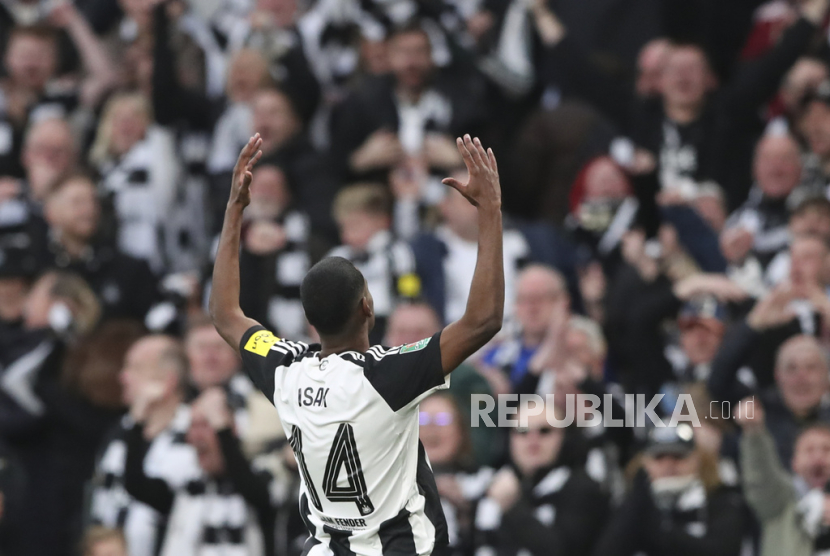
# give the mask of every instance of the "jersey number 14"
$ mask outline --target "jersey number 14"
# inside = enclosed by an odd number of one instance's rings
[[[341,423],[336,433],[335,438],[328,455],[323,480],[323,492],[328,500],[334,502],[354,502],[361,516],[366,516],[374,511],[374,507],[368,496],[366,485],[354,437],[353,427],[347,423]],[[307,468],[302,450],[302,433],[300,429],[294,426],[289,440],[311,499],[312,503],[318,511],[323,511],[320,500]],[[338,478],[344,465],[346,473],[347,485],[338,487]]]

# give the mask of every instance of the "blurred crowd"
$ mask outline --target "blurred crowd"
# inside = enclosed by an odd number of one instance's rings
[[[453,374],[451,390],[425,399],[420,408],[421,438],[435,473],[449,527],[451,556],[830,555],[830,50],[827,0],[74,0],[0,0],[0,553],[6,556],[301,556],[307,534],[298,506],[299,472],[275,410],[252,385],[204,312],[211,286],[212,260],[237,153],[255,131],[264,139],[241,238],[242,308],[282,338],[315,341],[299,300],[299,284],[312,263],[329,254],[348,258],[366,275],[378,318],[371,342],[394,346],[422,340],[463,314],[476,260],[476,208],[439,180],[467,173],[453,141],[462,133],[478,136],[498,157],[503,190],[506,303],[504,329],[494,341]],[[604,414],[625,416],[625,394],[643,394],[653,414],[668,420],[683,399],[701,426],[555,428],[547,420],[567,415],[569,394],[600,395]],[[470,427],[473,394],[550,394],[552,403],[517,428]]]

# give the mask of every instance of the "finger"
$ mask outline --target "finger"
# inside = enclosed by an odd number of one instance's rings
[[[457,138],[456,142],[458,150],[464,160],[466,167],[471,174],[474,164],[471,154],[462,138]]]
[[[491,147],[487,149],[488,158],[490,162],[491,167],[493,171],[498,172],[498,167],[495,155]]]
[[[247,167],[247,171],[251,171],[254,165],[261,159],[262,155],[263,154],[261,150],[258,150],[250,160],[248,163]]]
[[[486,168],[490,168],[489,160],[486,151],[483,146],[479,138],[475,136],[474,140],[474,144],[476,148],[477,153],[480,158],[482,166]]]
[[[442,183],[458,191],[463,194],[463,190],[465,187],[461,182],[454,178],[449,177],[442,179]]]
[[[470,135],[466,133],[465,138],[465,145],[471,153],[472,159],[476,166],[479,170],[484,164],[478,149]]]
[[[253,176],[252,172],[250,170],[246,170],[246,171],[243,176],[242,185],[242,189],[243,191],[249,189]]]
[[[235,165],[235,172],[249,157],[249,150],[253,142],[253,138],[251,138],[248,143],[244,146],[239,155],[237,161]]]
[[[257,133],[248,140],[247,144],[243,148],[240,153],[236,164],[237,168],[243,164],[250,158],[250,154],[253,150],[253,145],[259,139],[259,134]]]

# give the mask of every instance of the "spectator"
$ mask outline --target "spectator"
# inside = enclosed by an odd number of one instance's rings
[[[554,314],[561,314],[566,321],[570,311],[570,300],[564,279],[559,272],[551,268],[538,265],[532,265],[522,270],[516,281],[515,312],[518,328],[511,337],[506,337],[500,344],[486,353],[483,359],[483,365],[504,371],[513,389],[520,383],[528,371],[529,364],[545,337]],[[502,390],[494,388],[498,393]]]
[[[25,171],[24,181],[27,199],[38,205],[42,204],[53,187],[66,178],[75,170],[78,163],[78,150],[74,136],[67,121],[60,118],[48,118],[32,123],[24,138],[21,160]]]
[[[414,301],[399,304],[389,318],[384,345],[399,346],[411,344],[433,335],[442,328],[436,312],[425,302]],[[462,413],[462,421],[470,422],[472,394],[493,395],[487,380],[471,365],[463,364],[454,371],[449,391]],[[489,465],[501,460],[504,448],[501,433],[488,427],[475,427],[469,431],[476,463],[480,465]]]
[[[110,197],[120,224],[118,231],[118,247],[122,253],[146,261],[157,272],[163,271],[168,263],[162,244],[159,239],[164,230],[163,225],[170,212],[179,171],[178,162],[174,155],[174,144],[169,133],[152,124],[149,101],[139,93],[116,95],[108,101],[100,122],[89,160],[102,176],[101,190]]]
[[[371,179],[385,181],[389,171],[404,161],[408,156],[422,158],[426,167],[443,172],[457,167],[461,161],[451,137],[473,132],[482,119],[480,97],[468,82],[453,81],[451,76],[436,70],[432,59],[430,37],[418,23],[397,28],[388,39],[388,53],[391,75],[368,80],[333,111],[331,123],[332,152],[343,179]]]
[[[266,162],[270,162],[280,167],[285,174],[286,181],[296,202],[296,206],[308,213],[314,229],[327,233],[331,228],[331,205],[335,189],[332,184],[329,159],[315,151],[310,142],[292,98],[284,91],[274,88],[266,88],[259,91],[252,100],[253,122],[254,129],[259,132],[263,140],[262,151]],[[222,176],[221,188],[223,200],[227,195],[226,190],[230,181],[230,172]]]
[[[739,555],[741,548],[745,523],[743,501],[739,493],[720,484],[715,458],[695,447],[693,429],[687,423],[673,427],[652,429],[642,460],[642,469],[638,472],[630,491],[619,508],[615,512],[595,548],[594,554],[607,556],[643,554],[652,556],[682,553],[692,555]]]
[[[802,100],[797,119],[797,129],[806,141],[810,152],[808,160],[808,166],[819,187],[826,188],[830,171],[828,164],[830,160],[830,142],[828,136],[830,129],[830,81],[824,79],[815,89],[808,92]]]
[[[634,226],[639,207],[629,178],[620,166],[607,156],[593,159],[584,166],[571,189],[570,198],[570,213],[565,224],[570,230],[578,247],[587,252],[583,256],[601,261],[608,275],[613,275],[620,260],[619,247],[624,233]]]
[[[189,365],[188,380],[189,384],[195,391],[192,397],[196,397],[200,392],[213,387],[226,386],[238,376],[241,366],[241,362],[233,350],[222,341],[215,329],[204,315],[198,315],[191,320],[185,339],[185,347]]]
[[[245,47],[257,50],[265,60],[271,73],[282,88],[287,91],[298,105],[298,111],[303,121],[308,122],[315,113],[320,97],[320,87],[305,54],[303,44],[295,23],[298,16],[297,0],[256,0],[253,8],[246,19],[238,19],[229,26],[226,22],[229,47],[232,51]]]
[[[807,199],[796,207],[791,214],[788,225],[788,230],[790,237],[790,250],[779,252],[767,267],[765,275],[765,282],[773,287],[790,278],[791,264],[791,252],[794,238],[811,236],[820,238],[826,242],[830,240],[830,201],[822,197],[816,197]]]
[[[145,431],[152,425],[147,414],[159,400],[157,384],[146,384],[142,393],[144,406],[134,407],[133,415],[136,423],[128,434],[125,470],[125,485],[128,492],[168,518],[169,523],[160,551],[163,556],[199,553],[210,549],[218,551],[241,551],[252,556],[273,555],[274,526],[275,514],[269,486],[272,479],[270,473],[261,470],[242,453],[238,439],[233,430],[233,416],[220,389],[210,389],[201,394],[192,407],[190,424],[186,434],[187,441],[195,450],[201,474],[178,489],[161,479],[148,476],[142,464],[149,448]]]
[[[814,337],[803,335],[796,335],[787,340],[778,348],[774,370],[774,386],[760,387],[765,383],[745,371],[742,375],[735,372],[735,365],[741,366],[741,359],[752,351],[751,343],[746,345],[747,338],[752,342],[758,329],[769,326],[783,315],[789,315],[784,304],[787,298],[780,294],[774,295],[748,316],[746,327],[729,347],[729,351],[719,355],[709,383],[714,400],[740,400],[745,394],[757,391],[769,417],[767,426],[774,439],[781,462],[787,467],[792,458],[793,443],[800,429],[816,422],[827,422],[830,418],[826,401],[824,397],[828,391],[827,360],[821,345]]]
[[[83,539],[81,552],[82,556],[129,556],[127,544],[123,532],[118,529],[113,529],[100,526],[92,526],[86,532]]]
[[[781,41],[762,59],[737,74],[727,86],[717,91],[716,82],[706,55],[701,46],[679,44],[670,49],[661,78],[661,95],[658,101],[638,100],[626,85],[603,75],[569,35],[557,17],[548,9],[536,10],[535,16],[548,31],[540,33],[548,51],[548,81],[563,74],[568,77],[574,92],[593,102],[626,131],[636,144],[658,155],[662,187],[679,187],[684,180],[716,179],[726,187],[732,205],[742,198],[746,189],[746,170],[749,166],[748,144],[763,129],[757,115],[758,108],[772,96],[785,72],[804,53],[827,10],[827,1],[818,0],[801,5],[801,17],[784,33]],[[728,166],[722,156],[728,144],[732,154]],[[744,160],[735,161],[737,151]]]
[[[828,78],[828,68],[825,61],[821,57],[801,57],[792,67],[786,75],[781,86],[780,95],[785,115],[792,119],[797,119],[804,102],[808,97],[822,82]]]
[[[658,98],[661,92],[661,80],[669,55],[672,46],[669,40],[664,38],[656,38],[645,44],[638,54],[637,63],[638,74],[635,86],[636,91],[640,98]]]
[[[167,481],[175,487],[184,486],[199,473],[194,449],[183,440],[190,420],[188,408],[183,403],[183,387],[187,369],[187,360],[180,344],[172,338],[165,336],[148,336],[134,343],[127,353],[121,375],[124,402],[130,409],[131,414],[143,412],[143,434],[150,445],[140,460],[144,472],[158,481]],[[102,447],[91,486],[90,521],[110,527],[123,528],[130,556],[156,555],[167,527],[166,516],[129,493],[126,476],[129,440],[134,419],[126,416],[112,431]],[[147,408],[146,391],[152,387],[156,388],[154,404]]]
[[[232,171],[240,145],[244,145],[253,127],[253,116],[250,104],[256,95],[257,91],[266,86],[269,78],[267,62],[260,53],[252,49],[239,49],[231,58],[228,70],[226,92],[228,103],[217,120],[213,135],[213,142],[208,162],[208,171],[214,174]]]
[[[785,249],[788,241],[787,226],[790,211],[797,199],[793,193],[801,181],[802,169],[798,144],[793,137],[786,135],[767,135],[760,140],[756,148],[754,167],[756,186],[750,193],[749,199],[729,217],[721,241],[722,251],[732,265],[740,265],[750,252],[756,256],[764,268],[779,251]]]
[[[487,470],[481,475],[471,474],[474,470],[474,456],[467,421],[458,404],[450,394],[436,393],[421,402],[419,412],[419,436],[433,470],[447,523],[450,547],[455,552],[464,553],[470,549],[472,528],[471,499],[484,493],[475,491],[492,476],[492,470]]]
[[[55,82],[58,69],[58,43],[54,29],[47,26],[17,27],[12,29],[6,47],[4,61],[8,76],[0,86],[5,98],[13,100],[0,109],[0,125],[4,139],[0,155],[0,175],[23,176],[18,160],[20,152],[20,139],[28,124],[48,116],[65,117],[79,106],[89,109],[94,109],[103,96],[114,83],[115,75],[106,53],[84,18],[70,2],[51,9],[50,17],[55,26],[66,30],[80,54],[87,76],[75,84],[59,86]]]
[[[716,234],[720,234],[725,226],[727,215],[727,201],[723,190],[717,184],[711,183],[705,183],[700,185],[697,193],[692,202],[694,208]]]
[[[24,256],[12,252],[8,254],[4,250],[3,259],[0,263],[0,332],[0,340],[4,353],[9,353],[14,343],[11,339],[16,331],[22,328],[25,302],[36,270],[34,261],[27,261]]]
[[[412,244],[418,274],[423,282],[423,293],[445,322],[452,322],[462,315],[466,306],[468,293],[477,257],[478,226],[475,208],[457,191],[448,187],[440,207],[442,223],[434,232],[421,234]],[[514,313],[513,304],[519,270],[533,258],[527,242],[521,231],[509,229],[505,231],[504,249],[505,287],[506,295],[505,318],[509,319]]]
[[[741,463],[744,491],[749,504],[762,526],[760,554],[764,556],[776,554],[809,555],[824,549],[829,541],[827,521],[824,510],[827,503],[826,487],[830,479],[830,430],[826,424],[815,424],[802,429],[795,441],[791,465],[793,478],[777,457],[774,439],[764,425],[766,417],[763,406],[752,400],[743,400],[736,417],[743,430],[741,442]]]
[[[145,261],[124,254],[96,239],[99,230],[100,216],[100,206],[94,185],[87,177],[71,176],[53,188],[45,202],[44,213],[50,228],[48,244],[41,247],[45,265],[75,271],[88,282],[100,297],[107,317],[126,317],[143,320],[151,306],[157,299],[156,279]]]
[[[515,554],[523,549],[533,555],[551,554],[588,554],[596,541],[607,516],[608,500],[601,492],[599,486],[581,470],[567,466],[568,449],[564,445],[571,430],[553,427],[546,416],[553,413],[553,408],[549,407],[544,412],[534,415],[517,414],[521,426],[510,430],[510,454],[513,466],[504,468],[495,475],[485,497],[478,503],[475,518],[477,551],[487,546],[499,554]]]
[[[203,392],[212,388],[218,387],[224,390],[228,405],[234,413],[234,421],[237,433],[247,454],[252,455],[259,455],[271,449],[274,442],[283,439],[285,435],[273,406],[254,389],[249,379],[240,372],[240,359],[218,333],[207,315],[199,313],[190,319],[185,337],[185,347],[190,366],[187,399],[195,399]]]
[[[368,285],[373,294],[376,319],[375,328],[370,334],[370,340],[377,343],[383,338],[387,321],[399,299],[417,297],[420,293],[420,281],[415,272],[415,261],[408,245],[395,239],[391,231],[391,209],[389,196],[382,186],[371,184],[359,184],[342,190],[335,200],[333,211],[339,228],[342,245],[329,252],[328,256],[340,256],[352,261],[365,277]]]
[[[529,360],[526,373],[513,390],[520,394],[536,394],[544,396],[547,401],[552,394],[554,409],[567,415],[582,411],[576,396],[582,394],[596,396],[600,401],[598,409],[611,417],[623,418],[625,410],[618,401],[607,402],[605,395],[619,391],[619,386],[604,380],[607,345],[601,329],[597,324],[586,317],[568,314],[564,305],[558,305],[551,312],[544,338]],[[572,465],[584,464],[586,473],[612,495],[620,494],[622,486],[621,466],[629,460],[632,454],[633,432],[630,428],[606,427],[600,425],[581,428],[571,434],[575,444],[572,448]]]
[[[252,210],[246,212],[247,224],[244,232],[243,247],[240,264],[243,296],[240,305],[246,313],[260,322],[270,323],[272,329],[282,337],[300,338],[307,335],[307,326],[299,295],[299,286],[311,264],[310,250],[314,244],[308,215],[296,207],[284,173],[278,166],[260,165],[252,183]]]
[[[743,300],[746,294],[725,276],[716,274],[696,274],[672,283],[664,274],[641,291],[631,301],[628,325],[637,324],[629,337],[638,348],[631,356],[631,362],[626,371],[625,382],[630,381],[629,388],[650,393],[661,391],[667,394],[668,407],[673,407],[677,394],[682,387],[694,382],[705,381],[709,376],[711,365],[723,338],[726,322],[726,302]],[[677,325],[677,339],[665,335],[661,325],[667,318]]]
[[[77,390],[67,389],[63,382],[65,353],[74,351],[78,342],[83,342],[95,327],[100,310],[94,294],[83,280],[71,274],[47,272],[34,281],[24,300],[20,329],[6,339],[15,342],[2,351],[3,372],[0,378],[0,434],[23,464],[26,476],[24,496],[16,507],[16,536],[22,554],[62,555],[77,539],[84,481],[90,473],[97,441],[117,416],[113,409],[97,406]]]
[[[236,479],[255,473],[258,497],[230,497],[243,515],[216,518],[224,532],[249,527],[253,544],[262,531],[279,555],[302,556],[307,533],[299,506],[300,477],[273,406],[239,374],[239,362],[201,312],[210,287],[211,243],[221,223],[237,150],[256,130],[264,141],[241,234],[241,303],[246,313],[282,336],[312,343],[317,335],[300,308],[297,286],[307,268],[334,247],[365,270],[382,319],[371,340],[394,346],[418,343],[465,309],[478,231],[468,202],[440,182],[449,173],[464,182],[454,138],[468,131],[491,142],[502,166],[507,301],[503,334],[458,370],[447,397],[425,401],[423,434],[451,520],[457,556],[560,550],[540,545],[575,520],[596,533],[601,516],[584,513],[578,496],[552,499],[570,489],[575,473],[616,502],[645,499],[651,481],[641,475],[629,495],[623,469],[635,460],[642,429],[606,426],[566,430],[556,462],[521,480],[521,498],[495,529],[475,526],[478,503],[509,454],[510,431],[482,426],[469,429],[473,459],[457,462],[459,427],[471,415],[471,394],[553,394],[553,407],[567,410],[568,393],[600,396],[600,412],[624,419],[623,395],[664,393],[655,411],[667,415],[680,394],[691,393],[698,415],[751,394],[765,403],[767,428],[784,469],[790,468],[797,434],[830,418],[823,355],[830,344],[830,51],[822,38],[830,0],[712,1],[600,0],[588,11],[580,0],[71,0],[0,0],[0,444],[0,554],[12,556],[76,556],[84,529],[98,522],[124,530],[132,556],[170,551],[191,552],[205,521],[181,515],[213,504],[195,491],[238,487]],[[146,374],[183,384],[149,412],[165,429],[145,442],[144,475],[169,483],[172,522],[129,496],[123,484],[131,417],[122,414],[137,396],[118,381],[126,350],[147,330],[176,335],[143,353]],[[693,432],[702,483],[718,456],[721,483],[737,485],[740,433],[727,419],[705,421]],[[223,449],[244,453],[249,473],[206,473],[188,437],[189,402],[219,388],[227,401],[198,402],[191,438],[210,469]],[[703,505],[680,516],[710,537],[722,509],[731,523],[731,502],[705,489]],[[824,551],[824,528],[807,531],[799,524],[782,530],[797,546],[775,541],[762,551]],[[544,475],[565,467],[572,473],[562,490],[538,498]],[[650,508],[629,531],[664,538]],[[217,433],[203,417],[214,405],[232,426]],[[640,546],[643,554],[684,552],[651,544]],[[567,553],[588,554],[587,549],[564,536]],[[556,433],[526,437],[538,449]],[[501,478],[492,494],[501,500],[509,485]],[[122,550],[113,536],[100,550]],[[451,426],[433,424],[452,412]],[[789,501],[802,502],[801,486]]]

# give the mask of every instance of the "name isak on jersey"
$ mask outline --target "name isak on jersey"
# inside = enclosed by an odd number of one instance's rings
[[[298,389],[298,406],[327,407],[326,400],[326,396],[330,388],[317,388],[316,395],[312,387]]]

